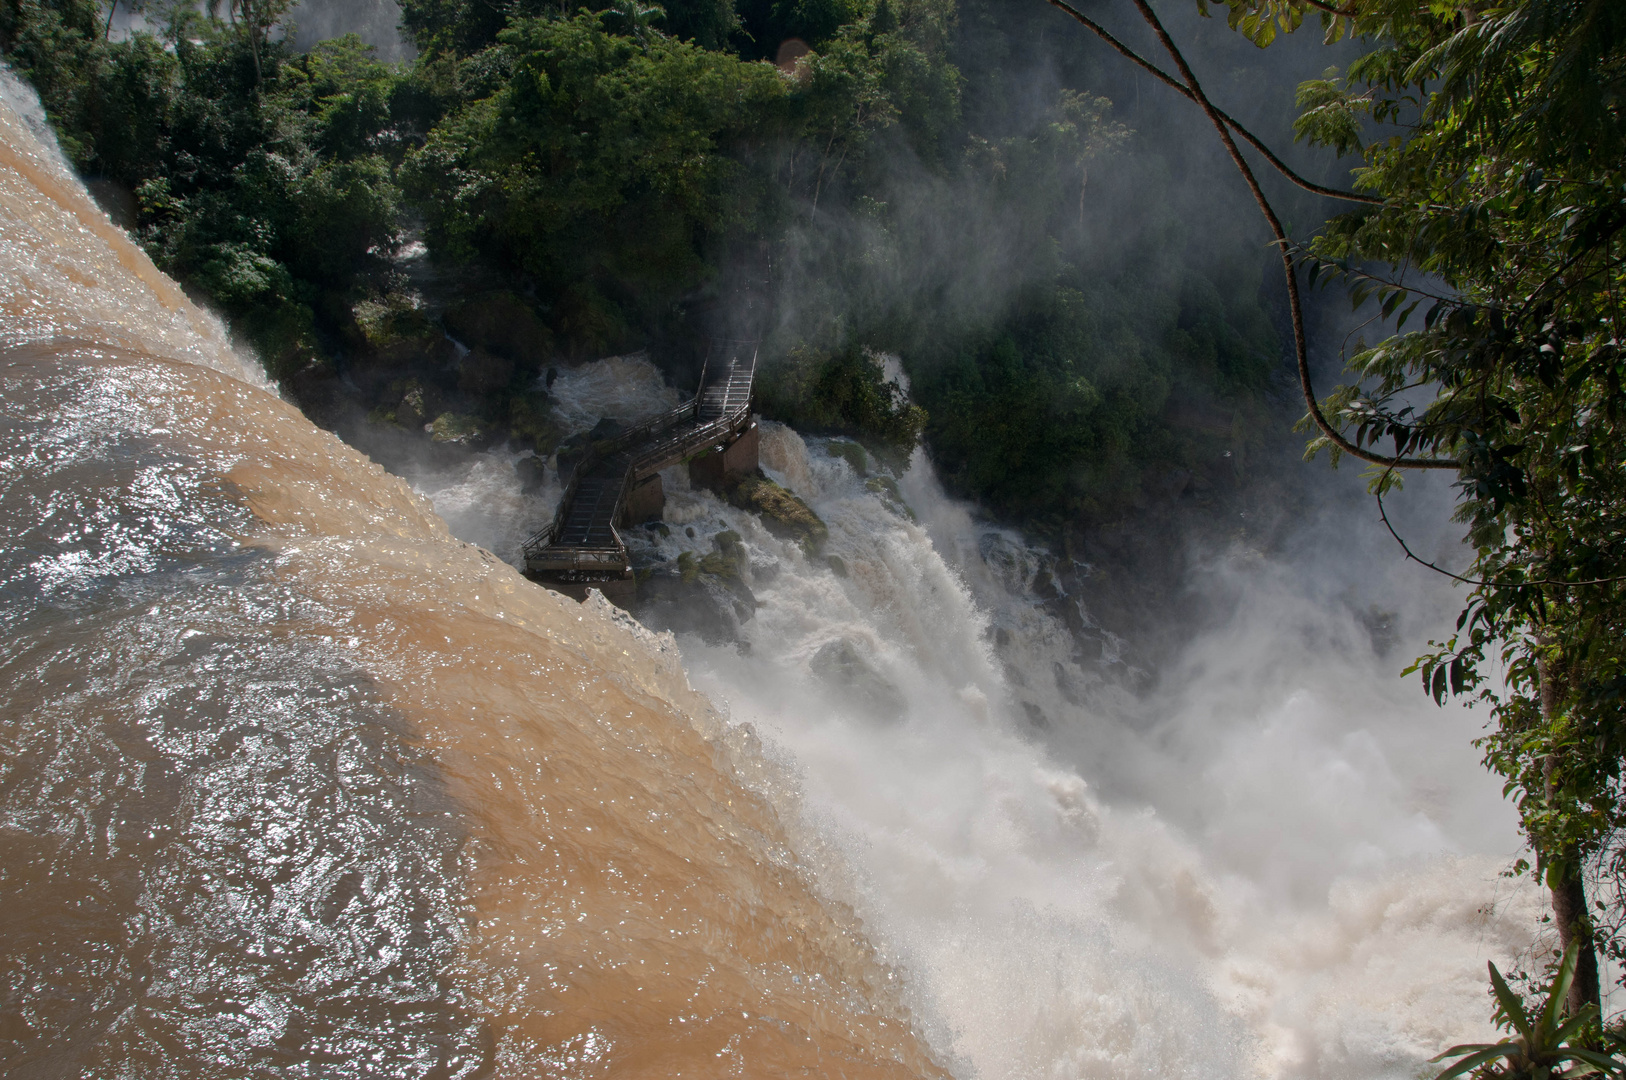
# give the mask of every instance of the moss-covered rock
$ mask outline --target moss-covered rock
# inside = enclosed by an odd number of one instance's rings
[[[891,476],[879,475],[866,480],[865,486],[868,491],[880,495],[885,503],[894,511],[912,521],[917,520],[914,512],[905,502],[897,482]]]
[[[362,300],[351,308],[354,326],[353,343],[355,350],[349,372],[366,386],[397,379],[405,370],[436,371],[456,360],[456,348],[411,299],[394,293]]]
[[[437,443],[468,446],[477,449],[489,446],[494,440],[492,430],[479,418],[472,415],[447,412],[437,416],[430,426],[430,434],[433,441]]]
[[[559,446],[565,434],[564,428],[554,420],[551,401],[545,392],[533,390],[514,394],[509,398],[507,416],[511,442],[531,447],[539,456],[547,457]]]
[[[759,474],[745,478],[729,490],[728,499],[734,506],[756,513],[770,533],[783,538],[795,540],[811,555],[816,553],[828,537],[828,527],[809,506],[791,492]]]
[[[374,406],[367,415],[370,423],[384,425],[398,425],[412,431],[421,431],[428,420],[439,412],[439,394],[416,378],[394,380],[377,393]]]
[[[421,429],[433,412],[431,397],[417,380],[411,380],[402,392],[394,411],[394,421],[405,427],[413,429]]]
[[[868,456],[862,445],[850,440],[837,439],[829,441],[826,448],[830,454],[846,461],[858,477],[868,476]]]
[[[362,300],[352,307],[352,316],[366,348],[375,352],[382,352],[442,336],[424,311],[403,295],[391,293]]]
[[[742,577],[749,566],[749,558],[739,534],[732,530],[727,530],[716,535],[713,539],[714,550],[701,558],[698,567],[701,572],[724,578],[734,579]]]

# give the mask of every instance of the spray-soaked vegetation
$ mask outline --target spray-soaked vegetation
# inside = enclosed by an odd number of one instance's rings
[[[1248,183],[1282,250],[1313,449],[1366,460],[1378,505],[1408,469],[1455,472],[1472,558],[1462,567],[1435,567],[1469,589],[1455,633],[1414,664],[1433,698],[1474,694],[1493,720],[1479,745],[1517,803],[1531,856],[1515,869],[1534,869],[1548,888],[1563,958],[1538,1032],[1495,974],[1502,1022],[1520,1032],[1520,1042],[1478,1047],[1442,1075],[1543,1076],[1566,1054],[1586,1071],[1619,1073],[1621,1062],[1592,1053],[1613,1036],[1599,1029],[1600,947],[1617,961],[1624,956],[1626,761],[1626,655],[1620,647],[1626,566],[1621,520],[1626,441],[1620,437],[1626,357],[1620,346],[1626,143],[1626,8],[1609,0],[1545,0],[1420,4],[1407,0],[1223,0],[1231,26],[1262,47],[1316,14],[1329,45],[1350,36],[1360,48],[1353,62],[1299,86],[1300,137],[1362,161],[1355,209],[1310,238],[1291,236],[1234,140],[1243,133],[1219,114],[1147,0],[1133,4],[1157,38],[1161,78],[1202,108]],[[1356,308],[1374,309],[1381,341],[1358,344],[1349,362],[1355,379],[1319,401],[1312,387],[1297,293],[1302,279],[1346,285]],[[1105,39],[1107,31],[1078,10],[1059,4]]]
[[[67,153],[166,270],[217,307],[312,415],[332,425],[350,416],[475,446],[505,437],[547,454],[558,440],[539,381],[549,364],[646,347],[683,384],[721,338],[761,341],[765,411],[808,430],[842,432],[902,456],[924,435],[952,485],[1010,515],[1047,520],[1113,514],[1171,477],[1235,472],[1253,442],[1277,352],[1252,256],[1220,265],[1195,249],[1177,211],[1150,206],[1128,241],[1110,181],[1135,139],[1106,97],[1055,84],[1026,95],[1008,68],[1021,43],[990,47],[1000,21],[943,0],[673,4],[572,11],[541,4],[408,0],[402,22],[420,53],[410,65],[383,65],[353,36],[295,53],[271,26],[282,7],[247,4],[201,14],[190,5],[146,6],[147,31],[109,35],[110,13],[98,0],[7,0],[0,8],[0,49],[38,88]],[[913,385],[907,396],[883,372],[882,353],[898,353]]]

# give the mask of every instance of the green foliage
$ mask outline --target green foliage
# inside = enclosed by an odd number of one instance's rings
[[[1420,5],[1408,0],[1349,0],[1321,12],[1330,36],[1352,34],[1365,49],[1343,75],[1334,70],[1300,88],[1300,137],[1363,158],[1358,184],[1383,198],[1382,206],[1336,219],[1299,254],[1311,282],[1343,282],[1357,308],[1369,303],[1398,330],[1350,358],[1355,383],[1335,390],[1324,406],[1361,446],[1398,455],[1433,455],[1458,467],[1459,510],[1475,558],[1457,578],[1470,590],[1455,632],[1412,666],[1433,698],[1472,693],[1489,707],[1494,723],[1480,745],[1516,802],[1541,875],[1552,887],[1578,887],[1588,866],[1620,876],[1626,868],[1618,832],[1626,820],[1626,709],[1626,442],[1621,425],[1626,358],[1620,347],[1626,192],[1626,7],[1611,0],[1523,0]],[[1232,24],[1261,43],[1308,12],[1305,0],[1225,0]],[[1617,899],[1597,910],[1618,956],[1626,913]],[[1380,497],[1395,478],[1380,470],[1372,479]]]
[[[99,4],[91,0],[3,0],[0,4],[0,48],[9,64],[35,87],[48,114],[57,127],[64,152],[77,164],[82,164],[91,149],[85,145],[86,117],[94,112],[96,99],[95,82],[103,49]]]
[[[36,84],[79,167],[135,194],[139,236],[159,264],[219,307],[281,377],[338,353],[379,412],[417,429],[437,415],[468,416],[538,448],[558,442],[544,401],[522,391],[557,351],[584,357],[641,345],[679,354],[712,329],[691,314],[721,302],[724,268],[768,257],[798,302],[763,344],[762,407],[807,429],[854,434],[899,464],[925,434],[959,490],[1026,517],[1116,510],[1136,499],[1143,476],[1244,449],[1275,344],[1259,304],[1257,274],[1244,268],[1223,290],[1180,268],[1190,260],[1174,213],[1154,208],[1143,253],[1129,266],[1090,261],[1091,240],[1118,227],[1091,199],[1092,177],[1131,136],[1102,97],[1065,89],[1020,133],[981,139],[960,110],[965,84],[949,53],[961,34],[951,0],[674,0],[661,6],[630,0],[573,10],[539,0],[405,0],[402,22],[422,51],[410,68],[381,65],[356,38],[323,43],[301,56],[266,33],[278,0],[231,0],[212,9],[173,4],[165,36],[105,42],[102,7],[84,0],[0,0],[0,47]],[[1003,283],[989,303],[961,304],[919,273],[945,261],[934,237],[943,221],[986,216],[991,205],[1010,220],[1002,245],[1021,255],[1020,286]],[[405,295],[387,260],[408,222],[420,223],[434,262],[472,284],[428,310]],[[892,190],[900,161],[911,163],[910,190],[937,190],[936,217],[913,210]],[[902,354],[919,403],[911,403],[872,358],[877,347]],[[792,36],[814,49],[789,71],[761,61]],[[455,362],[442,329],[475,351]]]
[[[1600,1074],[1607,1076],[1626,1076],[1626,1061],[1596,1051],[1585,1045],[1596,1035],[1597,1007],[1588,1004],[1573,1016],[1565,1016],[1562,1010],[1574,978],[1578,951],[1573,945],[1566,950],[1543,1001],[1533,1014],[1509,987],[1493,963],[1487,965],[1497,1007],[1498,1025],[1515,1036],[1494,1044],[1470,1044],[1451,1047],[1431,1060],[1458,1059],[1433,1079],[1446,1080],[1472,1072],[1489,1077],[1542,1079]],[[1567,1061],[1571,1068],[1560,1069]]]
[[[195,20],[169,42],[141,33],[119,43],[103,40],[95,6],[69,2],[53,6],[22,0],[4,13],[6,57],[36,84],[65,148],[82,170],[120,184],[136,195],[138,235],[161,268],[203,293],[258,347],[274,374],[283,374],[317,351],[323,296],[347,291],[361,277],[377,269],[398,228],[399,207],[388,156],[377,150],[378,135],[390,124],[390,100],[396,77],[354,36],[322,44],[306,56],[292,57],[283,43],[265,40],[264,29],[276,5],[254,5],[234,24]]]
[[[1275,336],[1262,319],[1246,334],[1235,325],[1216,287],[1192,274],[1176,296],[1141,276],[1109,283],[1072,276],[1067,284],[1034,288],[1020,298],[993,334],[960,337],[940,360],[917,365],[916,393],[933,418],[926,432],[940,468],[955,487],[976,492],[1002,511],[1026,517],[1049,517],[1059,513],[1109,517],[1136,499],[1147,477],[1174,468],[1193,470],[1227,452],[1237,456],[1256,441],[1263,425],[1257,402],[1274,368]],[[1156,338],[1146,334],[1147,327],[1162,329]]]
[[[495,92],[458,106],[430,132],[426,145],[409,156],[405,170],[406,189],[425,215],[430,248],[449,261],[478,260],[528,277],[562,300],[575,326],[563,327],[585,350],[614,348],[626,326],[646,326],[710,271],[704,257],[705,238],[759,221],[760,194],[740,182],[741,168],[728,151],[771,130],[787,84],[774,69],[654,34],[643,40],[611,32],[601,14],[584,12],[568,19],[523,19],[502,32],[493,66],[505,73]]]
[[[757,379],[757,403],[764,416],[791,424],[804,431],[858,435],[907,459],[926,424],[926,411],[911,402],[897,382],[887,380],[880,359],[853,346],[833,354],[803,345],[764,365]]]

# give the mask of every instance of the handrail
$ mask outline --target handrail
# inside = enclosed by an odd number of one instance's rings
[[[577,464],[557,506],[554,520],[525,541],[521,548],[527,558],[544,548],[559,534],[582,478],[603,460],[624,449],[626,445],[643,441],[652,432],[681,421],[685,413],[694,414],[698,411],[699,397],[698,393],[693,400],[632,428],[609,440],[591,444],[581,460]]]
[[[709,356],[703,366],[698,391],[689,401],[606,440],[590,444],[562,494],[552,522],[544,526],[525,541],[521,548],[529,568],[543,570],[588,569],[592,563],[624,569],[629,564],[625,544],[614,524],[633,487],[674,453],[680,457],[694,447],[719,439],[732,439],[750,425],[750,393],[745,401],[712,421],[699,425],[699,413],[706,390],[705,378],[709,365]],[[610,532],[614,547],[574,547],[560,550],[558,557],[549,558],[547,552],[562,531],[582,478],[606,460],[676,426],[686,418],[697,425],[678,441],[661,443],[628,460],[610,512]],[[756,353],[750,359],[749,377],[754,384]],[[727,383],[722,387],[726,402]],[[736,374],[730,366],[729,376]]]

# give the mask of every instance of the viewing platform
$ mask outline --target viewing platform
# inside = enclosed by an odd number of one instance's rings
[[[630,557],[618,528],[659,518],[665,506],[659,471],[687,460],[692,478],[699,485],[717,488],[757,470],[758,434],[751,418],[751,399],[757,358],[754,346],[749,353],[737,350],[712,374],[709,362],[696,396],[678,408],[648,420],[611,439],[594,443],[578,464],[563,493],[553,521],[528,539],[523,546],[526,577],[581,599],[589,587],[600,589],[608,599],[620,603],[630,600],[636,586]]]

